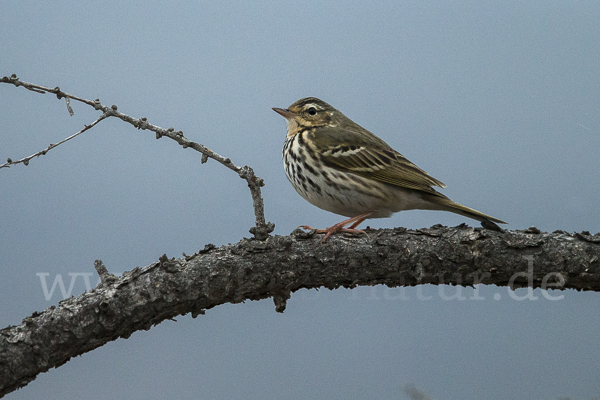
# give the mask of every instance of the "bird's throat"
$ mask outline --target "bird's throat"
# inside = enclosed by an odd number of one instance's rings
[[[287,127],[287,137],[291,137],[297,134],[299,130],[299,126],[296,120],[293,118],[287,119],[286,117]]]

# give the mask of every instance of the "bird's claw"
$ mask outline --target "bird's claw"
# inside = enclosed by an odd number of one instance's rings
[[[368,238],[368,234],[362,229],[346,228],[341,224],[337,224],[332,226],[325,229],[316,229],[311,227],[307,225],[302,225],[298,227],[300,228],[312,231],[317,234],[325,234],[324,238],[321,241],[321,243],[325,243],[326,241],[332,234],[336,233],[365,234]]]

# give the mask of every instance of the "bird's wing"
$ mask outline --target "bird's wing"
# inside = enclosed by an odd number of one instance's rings
[[[360,130],[321,127],[313,141],[323,161],[328,165],[341,170],[357,174],[400,187],[418,190],[446,197],[435,190],[431,186],[445,187],[445,184],[429,175],[402,155],[394,150],[382,140],[363,128],[357,125]]]

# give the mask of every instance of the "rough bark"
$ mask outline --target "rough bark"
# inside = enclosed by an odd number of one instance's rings
[[[196,254],[180,259],[161,257],[159,262],[124,273],[122,277],[111,276],[101,262],[96,261],[96,268],[101,278],[101,284],[89,292],[62,301],[57,305],[27,317],[17,326],[10,326],[0,331],[0,396],[26,385],[40,373],[66,363],[70,358],[92,350],[120,337],[127,338],[135,331],[149,328],[167,319],[191,312],[194,317],[217,305],[273,297],[277,311],[283,312],[291,293],[302,288],[351,288],[361,285],[411,286],[428,283],[470,286],[478,283],[518,287],[528,286],[557,289],[600,290],[600,234],[592,236],[587,232],[571,234],[560,231],[543,233],[534,228],[524,231],[496,232],[462,225],[455,228],[439,226],[414,231],[401,228],[390,230],[369,230],[367,234],[356,237],[334,236],[325,244],[320,243],[321,236],[293,231],[292,236],[273,236],[264,241],[245,239],[236,244],[219,247],[208,245]]]

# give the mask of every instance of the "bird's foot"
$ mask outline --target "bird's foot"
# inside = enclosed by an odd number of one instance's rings
[[[355,229],[345,228],[336,223],[336,225],[329,227],[325,229],[316,229],[309,226],[305,224],[299,227],[308,230],[314,230],[318,234],[325,234],[325,235],[321,242],[324,244],[329,237],[330,236],[335,233],[350,233],[355,234],[362,233],[368,236],[364,230],[360,229]]]
[[[357,234],[361,233],[368,236],[364,230],[355,228],[367,218],[373,214],[372,212],[359,215],[343,221],[332,226],[324,229],[316,229],[311,227],[307,225],[301,225],[300,228],[311,230],[315,230],[315,233],[324,233],[325,235],[321,242],[321,243],[325,243],[329,236],[335,233],[348,233]],[[351,224],[348,228],[344,227]]]

